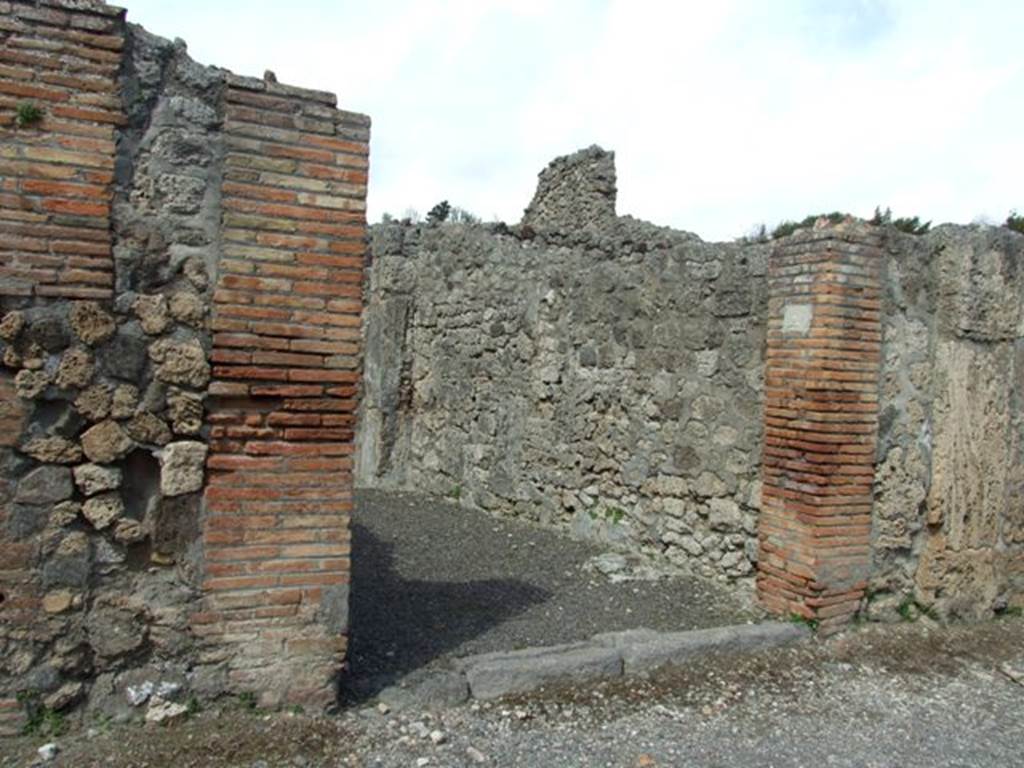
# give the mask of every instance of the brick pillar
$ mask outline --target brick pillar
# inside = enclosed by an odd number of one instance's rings
[[[334,96],[252,79],[228,77],[224,131],[227,150],[223,187],[223,245],[215,302],[210,413],[211,447],[204,531],[205,609],[192,620],[197,632],[209,637],[229,666],[232,688],[258,692],[266,703],[330,704],[346,649],[352,485],[351,475],[360,336],[369,119],[334,108]]]
[[[47,303],[55,299],[111,299],[114,280],[110,225],[115,146],[114,127],[123,121],[117,78],[123,45],[123,10],[84,0],[10,0],[0,3],[0,317],[7,309]],[[13,506],[13,480],[8,471],[0,475],[0,626],[7,653],[28,652],[45,617],[38,568],[38,540],[12,531],[8,524]],[[30,407],[16,395],[11,371],[0,371],[0,461],[9,466],[8,456],[19,443]],[[16,735],[25,723],[25,711],[5,675],[0,675],[0,737]],[[4,365],[13,365],[5,354]]]
[[[123,43],[123,10],[95,3],[60,0],[37,0],[33,2],[2,3],[0,31],[0,289],[0,296],[108,299],[112,296],[113,272],[109,223],[115,150],[114,126],[124,121],[117,81]]]
[[[835,227],[799,232],[778,246],[769,263],[769,323],[766,361],[762,508],[759,526],[758,594],[764,605],[775,613],[799,615],[818,622],[823,631],[835,630],[857,612],[866,587],[869,569],[872,498],[878,407],[881,336],[880,305],[880,235],[877,229],[851,222]]]

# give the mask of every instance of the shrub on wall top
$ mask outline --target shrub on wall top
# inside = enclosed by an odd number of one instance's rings
[[[825,218],[832,224],[837,224],[848,218],[849,214],[836,211],[832,212],[806,216],[803,220],[796,222],[787,220],[779,223],[771,232],[771,239],[777,239],[789,236],[799,229],[810,228],[821,218]]]
[[[892,226],[900,231],[910,234],[917,235],[922,235],[930,231],[931,221],[921,223],[918,216],[908,217],[904,217],[893,219],[891,210],[888,206],[883,213],[880,206],[876,206],[874,214],[869,223],[878,226]]]

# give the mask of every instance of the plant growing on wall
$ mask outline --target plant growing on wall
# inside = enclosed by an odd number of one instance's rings
[[[17,105],[14,120],[16,127],[21,128],[30,127],[38,123],[42,120],[44,114],[42,109],[32,102],[22,102]]]
[[[1012,210],[1009,214],[1005,222],[1006,227],[1018,233],[1024,234],[1024,215],[1018,214],[1016,210]]]
[[[461,207],[455,206],[450,211],[449,222],[460,224],[481,224],[481,218]]]
[[[432,208],[427,214],[426,220],[428,224],[439,224],[447,222],[458,224],[480,224],[481,218],[458,206],[452,206],[447,200],[443,200]]]
[[[823,218],[827,219],[831,224],[838,224],[846,219],[849,215],[841,212],[833,211],[835,212],[810,215],[798,222],[787,220],[779,223],[771,232],[771,239],[777,239],[788,236],[792,234],[799,229],[812,227],[818,219]]]
[[[451,207],[447,200],[443,200],[432,208],[427,214],[427,222],[431,224],[438,224],[446,221],[451,211]]]
[[[592,509],[587,512],[594,521],[598,520],[602,518],[613,525],[620,523],[625,516],[625,512],[620,508],[613,506],[605,506],[599,511]]]
[[[879,206],[876,206],[874,215],[868,223],[878,226],[891,226],[902,232],[915,235],[922,235],[928,232],[931,225],[931,221],[925,222],[921,222],[918,216],[908,217],[904,217],[893,219],[891,210],[888,206],[883,212]]]

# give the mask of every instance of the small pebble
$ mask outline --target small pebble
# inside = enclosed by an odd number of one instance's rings
[[[38,748],[37,752],[42,760],[48,762],[54,760],[60,750],[59,746],[55,743],[51,742],[44,745]]]
[[[409,724],[409,729],[417,736],[421,738],[427,738],[430,732],[426,725],[423,722],[415,721]]]

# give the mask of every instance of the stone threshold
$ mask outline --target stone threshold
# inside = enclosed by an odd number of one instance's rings
[[[437,672],[411,686],[395,685],[381,691],[377,700],[390,707],[444,708],[458,705],[470,699],[485,700],[496,699],[507,695],[529,693],[547,685],[585,683],[645,675],[667,666],[679,666],[710,653],[745,653],[795,644],[812,636],[809,627],[795,623],[765,622],[684,631],[664,632],[641,628],[595,635],[586,641],[473,655],[454,660],[454,669]]]

